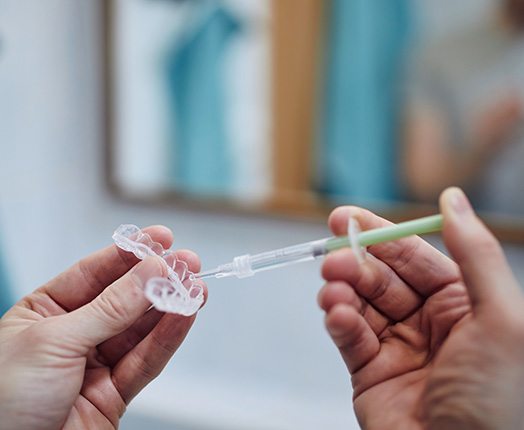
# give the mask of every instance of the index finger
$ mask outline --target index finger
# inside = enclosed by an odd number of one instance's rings
[[[81,260],[42,287],[42,291],[63,308],[67,311],[73,310],[90,302],[108,286],[121,277],[140,261],[132,254],[119,249],[116,245],[111,245]],[[173,234],[169,228],[162,226],[151,226],[142,230],[149,234],[154,241],[160,243],[165,249],[170,248],[173,242]]]
[[[368,251],[391,267],[404,281],[422,295],[427,296],[449,283],[456,282],[460,279],[460,273],[456,264],[449,258],[418,236],[410,237],[374,245],[368,247]],[[335,235],[346,235],[349,216],[355,218],[363,231],[392,225],[392,223],[365,209],[352,206],[344,206],[336,209],[330,215],[328,224]]]

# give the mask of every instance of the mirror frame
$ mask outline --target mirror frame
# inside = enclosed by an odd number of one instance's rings
[[[104,165],[105,184],[111,195],[123,202],[166,208],[173,207],[230,214],[283,219],[318,223],[325,222],[330,212],[341,204],[335,204],[307,190],[307,184],[300,176],[301,168],[308,159],[295,159],[290,169],[289,163],[284,167],[276,165],[274,183],[283,187],[286,191],[278,194],[257,206],[249,205],[226,199],[208,199],[196,198],[179,191],[161,191],[145,195],[131,192],[120,185],[115,175],[114,162],[116,156],[115,131],[114,125],[116,104],[113,95],[114,86],[113,27],[115,8],[115,0],[100,0],[100,10],[102,27],[101,50],[102,64]],[[273,30],[276,35],[272,41],[273,117],[273,149],[293,154],[302,144],[313,145],[314,130],[303,127],[304,118],[310,118],[313,125],[317,75],[318,71],[313,60],[320,47],[322,26],[326,2],[322,0],[271,0],[273,13],[277,15],[274,19]],[[499,215],[480,213],[481,217],[500,240],[505,243],[524,244],[524,220]],[[438,213],[438,207],[433,205],[399,202],[387,207],[366,207],[394,223]],[[288,56],[286,50],[293,49],[296,43],[306,43],[307,49],[301,50],[303,56]],[[279,34],[289,33],[290,21],[295,28],[291,33],[301,37],[288,38],[285,43],[275,41]],[[295,115],[296,103],[290,104],[288,100],[296,100],[300,90],[301,115]],[[285,18],[288,10],[303,11],[291,21]],[[301,82],[293,71],[299,66],[303,71]],[[304,88],[311,89],[304,93]]]

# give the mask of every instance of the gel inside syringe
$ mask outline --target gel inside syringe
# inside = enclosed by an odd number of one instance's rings
[[[357,231],[349,231],[348,236],[332,237],[274,250],[252,255],[247,254],[235,257],[232,262],[221,265],[214,269],[194,274],[198,278],[208,278],[213,277],[218,278],[234,276],[242,278],[251,276],[258,272],[301,262],[310,261],[323,256],[333,251],[346,247],[359,248],[394,240],[413,235],[419,235],[437,232],[442,229],[442,215],[438,214],[389,226],[361,232]]]

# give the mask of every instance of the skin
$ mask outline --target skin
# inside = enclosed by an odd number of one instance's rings
[[[131,254],[124,252],[113,245],[86,258],[20,301],[4,315],[0,322],[0,366],[2,373],[0,380],[0,412],[2,429],[29,429],[86,428],[109,429],[118,427],[119,420],[132,398],[157,376],[183,341],[195,319],[195,315],[191,317],[162,313],[150,307],[142,292],[145,282],[153,276],[167,276],[165,264],[159,257],[150,257],[140,262]],[[171,247],[173,240],[172,232],[165,227],[155,226],[143,229],[166,248]],[[200,271],[200,261],[194,253],[183,250],[176,253],[178,258],[186,261],[190,270],[196,272]]]
[[[443,238],[453,260],[444,255],[420,238],[414,237],[369,247],[365,263],[359,265],[350,250],[340,250],[328,256],[323,266],[323,275],[327,282],[318,295],[319,304],[326,312],[326,326],[349,370],[354,391],[354,408],[360,424],[364,429],[523,429],[524,425],[524,301],[523,294],[509,267],[499,244],[475,214],[463,193],[458,188],[450,188],[441,196],[440,205],[444,218]],[[343,206],[331,214],[329,225],[335,234],[344,234],[349,216],[356,217],[364,230],[384,226],[389,222],[363,209]]]

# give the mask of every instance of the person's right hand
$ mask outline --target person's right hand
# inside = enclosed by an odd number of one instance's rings
[[[319,296],[319,304],[326,312],[326,326],[342,356],[352,377],[355,412],[362,427],[369,429],[522,429],[524,425],[524,296],[507,263],[499,244],[474,213],[460,189],[452,188],[441,195],[441,210],[444,216],[443,239],[456,264],[417,236],[369,247],[369,255],[363,264],[358,264],[353,253],[348,249],[338,251],[327,257],[323,267],[323,275],[327,281]],[[368,211],[353,206],[335,209],[330,218],[330,226],[335,234],[344,235],[349,216],[355,216],[364,230],[380,227],[390,223]]]

